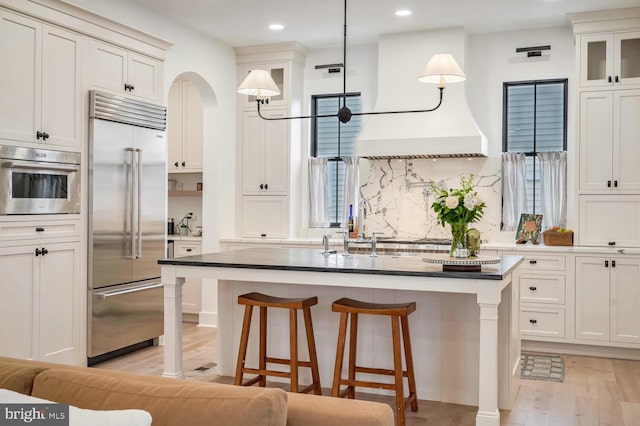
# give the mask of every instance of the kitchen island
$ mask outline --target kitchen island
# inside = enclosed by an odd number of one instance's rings
[[[312,310],[322,385],[331,387],[339,315],[331,312],[331,303],[342,296],[372,302],[417,302],[417,311],[409,317],[419,398],[479,406],[476,425],[499,425],[499,408],[510,409],[519,386],[519,364],[518,289],[511,285],[511,274],[522,260],[521,256],[502,256],[499,264],[482,266],[481,272],[443,272],[442,265],[428,264],[419,256],[408,257],[329,254],[324,256],[318,249],[279,249],[253,248],[160,261],[165,295],[165,356],[164,377],[182,378],[181,291],[185,276],[218,280],[218,318],[217,373],[233,376],[244,307],[237,304],[237,295],[255,291],[281,297],[318,296],[319,303]],[[362,318],[359,323],[359,364],[382,367],[392,365],[390,330],[385,318]],[[273,357],[285,357],[288,353],[288,317],[286,311],[270,313],[268,332],[268,350]],[[249,361],[257,355],[257,336],[252,335],[248,356]],[[305,356],[304,341],[302,337],[301,356]],[[301,383],[309,377],[301,373]]]

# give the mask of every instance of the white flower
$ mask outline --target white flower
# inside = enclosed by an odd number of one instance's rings
[[[447,208],[451,209],[455,209],[459,205],[459,201],[458,197],[454,196],[448,196],[445,200],[445,204]]]
[[[477,205],[476,201],[476,197],[472,194],[470,193],[465,195],[464,200],[464,207],[469,210],[473,210],[476,206]]]

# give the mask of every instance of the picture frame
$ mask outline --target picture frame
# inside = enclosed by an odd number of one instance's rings
[[[538,240],[541,232],[542,221],[543,215],[523,213],[521,215],[519,224],[516,233],[516,244],[524,244],[529,241],[535,244],[539,244]]]

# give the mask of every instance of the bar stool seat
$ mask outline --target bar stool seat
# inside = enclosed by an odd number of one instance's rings
[[[355,387],[364,387],[394,390],[396,395],[397,426],[405,426],[405,410],[410,406],[412,411],[418,411],[415,377],[408,321],[408,315],[416,310],[416,302],[392,304],[368,303],[347,298],[342,298],[332,303],[332,311],[341,313],[335,366],[332,390],[332,396],[355,399]],[[356,362],[358,315],[361,314],[390,316],[391,322],[394,365],[393,370],[358,366]],[[394,383],[388,383],[357,380],[356,373],[364,373],[395,376]],[[342,378],[342,371],[349,316],[351,316],[349,335],[349,347],[348,378]],[[407,377],[409,393],[405,401],[403,382],[403,377]],[[406,367],[405,371],[402,366],[401,333]],[[348,386],[343,390],[339,390],[342,385]]]
[[[238,303],[245,306],[243,323],[236,368],[235,385],[249,386],[257,383],[262,387],[266,386],[266,376],[273,376],[290,378],[291,384],[291,392],[307,393],[313,391],[316,395],[321,395],[321,389],[315,342],[311,316],[310,307],[317,304],[317,297],[301,298],[281,298],[255,292],[242,295],[238,297]],[[290,359],[267,357],[267,308],[283,308],[289,310],[290,339]],[[253,307],[260,307],[260,322],[259,365],[258,369],[245,367],[246,357]],[[305,326],[309,356],[309,361],[299,361],[298,356],[298,335],[297,314],[298,310],[302,310]],[[310,385],[299,391],[298,374],[299,367],[307,367],[311,369],[312,381]],[[285,365],[289,365],[291,371],[287,372],[266,369],[268,363]],[[245,382],[243,380],[244,373],[253,374],[258,376]]]

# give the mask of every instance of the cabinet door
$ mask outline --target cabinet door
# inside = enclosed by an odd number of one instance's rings
[[[605,266],[605,262],[610,262],[608,258],[576,257],[576,339],[603,341],[609,341],[610,295],[610,268]]]
[[[170,87],[168,95],[167,124],[168,150],[168,172],[179,170],[181,168],[182,156],[182,136],[183,132],[182,117],[183,112],[182,103],[182,90],[181,81],[175,81]]]
[[[619,33],[614,35],[614,80],[618,77],[616,84],[621,86],[640,85],[640,32],[631,32]]]
[[[91,85],[96,88],[106,89],[113,92],[120,93],[124,93],[124,85],[127,81],[126,69],[127,63],[127,51],[110,45],[93,40],[91,48],[91,75],[92,73]]]
[[[41,52],[42,46],[41,41],[42,25],[35,21],[0,10],[0,58],[2,58],[2,77],[0,81],[0,139],[8,139],[16,141],[36,142],[36,132],[40,130],[41,120]]]
[[[638,164],[640,157],[640,90],[621,90],[614,93],[613,115],[614,119],[613,128],[614,135],[613,154],[613,173],[614,187],[619,192],[640,192],[640,168]],[[638,57],[640,62],[640,51]]]
[[[597,34],[595,35],[583,35],[580,39],[580,79],[581,87],[588,87],[609,86],[613,85],[613,34]]]
[[[581,92],[580,107],[580,132],[579,136],[580,180],[580,189],[582,193],[595,193],[610,192],[613,186],[612,177],[612,160],[613,122],[612,118],[613,110],[613,91],[600,91],[598,92]]]
[[[289,95],[288,91],[289,79],[289,64],[285,63],[274,63],[270,64],[258,64],[244,65],[243,70],[242,78],[238,85],[249,74],[251,70],[260,69],[269,71],[274,81],[280,90],[280,95],[269,97],[269,104],[261,105],[261,109],[280,108],[288,106],[289,102]],[[256,97],[242,95],[243,103],[243,107],[252,110],[256,110]]]
[[[579,204],[578,245],[585,246],[607,246],[640,247],[640,195],[579,195]]]
[[[243,193],[259,193],[263,191],[265,182],[264,171],[265,143],[264,145],[265,131],[265,120],[261,119],[256,112],[244,113],[243,122],[242,147],[242,180],[241,187]]]
[[[203,119],[203,106],[201,98],[197,88],[189,81],[186,80],[182,82],[183,110],[183,146],[182,150],[183,154],[184,169],[193,172],[198,172],[202,171],[203,163],[203,128],[204,124]]]
[[[640,343],[640,259],[618,257],[611,259],[611,340],[617,342]]]
[[[157,100],[159,97],[159,78],[160,68],[159,61],[148,57],[131,52],[128,52],[127,63],[127,83],[134,87],[128,93],[134,96],[152,100]]]
[[[289,123],[286,119],[276,121],[266,121],[264,124],[264,181],[266,186],[266,190],[271,194],[277,192],[285,193],[288,189],[289,163]],[[269,116],[285,116],[287,111],[271,111]]]
[[[33,340],[34,290],[36,283],[36,261],[35,252],[36,246],[19,246],[17,247],[0,247],[0,271],[2,271],[2,279],[0,279],[0,315],[2,319],[0,323],[0,355],[24,359],[33,359]]]
[[[81,346],[80,332],[82,323],[87,320],[82,314],[82,302],[86,296],[84,288],[81,284],[80,275],[80,242],[71,242],[67,243],[42,244],[43,249],[47,249],[47,254],[39,257],[39,292],[38,296],[39,304],[36,329],[39,341],[37,359],[53,362],[69,364],[79,364],[83,362],[85,353]]]
[[[82,112],[81,77],[81,48],[82,38],[77,34],[44,25],[43,30],[42,84],[42,122],[41,129],[51,136],[45,141],[47,145],[67,146],[80,150],[82,145],[82,125],[84,116]]]
[[[254,238],[288,238],[288,197],[284,196],[242,196],[242,214],[241,237]]]

